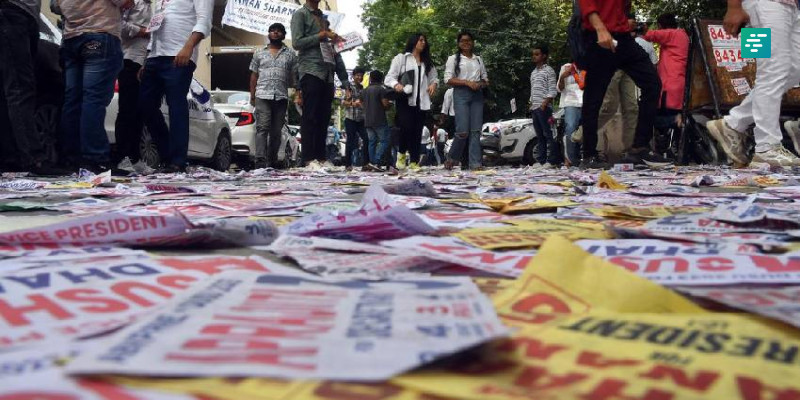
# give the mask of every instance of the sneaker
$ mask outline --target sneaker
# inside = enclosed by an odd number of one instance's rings
[[[541,168],[546,169],[551,169],[556,168],[553,163],[547,162],[541,166],[543,167]]]
[[[608,163],[601,159],[599,156],[595,155],[596,156],[585,157],[581,162],[579,168],[582,169],[608,169],[609,167]]]
[[[408,167],[409,170],[415,172],[419,172],[422,168],[415,162],[411,162]]]
[[[399,170],[396,168],[392,166],[388,166],[390,167],[387,167],[386,171],[385,171],[388,175],[395,176],[399,174]]]
[[[402,170],[406,168],[407,164],[407,154],[403,153],[398,153],[397,156],[396,168],[400,170]]]
[[[728,126],[723,119],[719,119],[706,122],[706,127],[711,135],[720,145],[728,157],[730,159],[736,163],[746,165],[748,161],[746,154],[744,140],[744,134],[733,129]]]
[[[633,149],[627,153],[619,163],[628,164],[640,165],[644,164],[653,167],[664,167],[673,164],[672,161],[646,148],[642,148],[638,149]]]
[[[143,176],[150,175],[156,172],[156,170],[151,167],[145,162],[143,160],[139,160],[137,163],[133,164],[134,171],[138,174]]]
[[[306,163],[306,168],[310,169],[311,170],[319,170],[323,168],[321,163],[318,162],[320,161],[315,160],[309,161],[311,162]]]
[[[778,166],[783,167],[793,167],[797,166],[800,167],[800,159],[785,148],[779,144],[774,146],[770,149],[763,152],[756,152],[753,157],[752,163],[765,163],[776,168]]]
[[[582,143],[583,136],[583,132],[582,127],[579,127],[576,131],[571,134],[570,140],[574,143]]]
[[[334,164],[333,163],[329,161],[325,161],[322,165],[322,167],[326,169],[330,169],[335,168]]]
[[[784,123],[784,127],[788,135],[791,139],[793,144],[794,149],[797,154],[800,154],[800,121],[787,121]]]
[[[346,166],[345,169],[346,172],[351,172],[353,169],[353,167],[351,166]]]
[[[67,169],[57,167],[52,165],[46,164],[40,164],[31,168],[29,176],[46,177],[55,177],[68,176],[72,175],[74,171]]]
[[[116,167],[116,169],[121,170],[127,171],[131,173],[135,172],[134,166],[132,162],[129,157],[126,156],[122,161],[120,161]]]

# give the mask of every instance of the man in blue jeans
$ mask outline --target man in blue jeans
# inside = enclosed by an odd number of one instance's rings
[[[80,163],[84,168],[97,172],[110,169],[110,146],[104,126],[106,108],[113,97],[115,80],[123,65],[123,55],[120,38],[122,21],[121,12],[133,6],[133,0],[98,0],[94,1],[74,0],[57,0],[55,6],[64,19],[64,31],[60,57],[64,69],[65,83],[65,95],[61,121],[63,133],[63,151],[68,164]]]
[[[187,96],[198,57],[198,44],[210,34],[214,0],[157,0],[155,12],[149,28],[151,35],[149,54],[141,72],[140,107],[145,121],[154,121],[153,139],[156,141],[165,172],[172,173],[185,171],[189,139],[189,114]],[[160,111],[162,97],[166,97],[166,102],[169,109],[169,129],[152,116]]]

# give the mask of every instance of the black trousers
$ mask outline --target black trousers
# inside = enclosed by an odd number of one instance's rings
[[[611,78],[618,69],[624,71],[640,89],[639,110],[633,148],[648,148],[653,135],[653,129],[661,87],[661,83],[656,70],[646,53],[628,33],[612,35],[619,42],[614,53],[597,45],[597,32],[585,32],[584,39],[587,49],[586,76],[582,109],[583,141],[582,147],[584,158],[596,156],[598,121],[599,112]]]
[[[400,153],[408,152],[410,156],[409,164],[412,162],[417,163],[420,161],[421,139],[427,111],[421,110],[419,106],[412,107],[408,105],[407,101],[397,101],[395,124],[400,127],[399,150]]]
[[[20,8],[7,2],[0,2],[0,148],[4,164],[12,164],[24,171],[37,163],[43,161],[45,156],[41,139],[36,129],[35,118],[37,95],[35,69],[35,57],[38,45],[39,35],[37,22],[27,13]]]
[[[137,75],[141,65],[131,60],[125,59],[122,69],[118,76],[118,114],[115,123],[115,138],[117,146],[118,161],[125,157],[129,157],[132,163],[136,163],[140,157],[139,144],[143,127],[142,114],[139,108],[139,100],[140,84]],[[158,117],[164,118],[159,113]]]
[[[334,85],[310,74],[305,74],[300,80],[303,102],[303,111],[301,121],[301,133],[302,155],[304,163],[314,160],[321,162],[326,161],[326,145],[327,129],[330,122],[332,102],[334,98]]]
[[[361,152],[362,150],[362,165],[369,163],[368,142],[369,142],[366,129],[364,125],[364,121],[357,121],[345,118],[345,127],[347,138],[344,164],[347,166],[352,166],[355,152],[358,151],[359,139],[362,144]]]

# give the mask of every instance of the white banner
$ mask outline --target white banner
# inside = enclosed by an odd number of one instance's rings
[[[67,369],[69,373],[112,373],[155,376],[239,376],[366,381],[384,380],[439,358],[493,339],[508,335],[509,331],[499,321],[490,300],[483,295],[469,278],[425,278],[387,282],[341,281],[336,282],[298,277],[232,271],[206,281],[158,312],[116,333],[107,340],[78,357]]]
[[[510,277],[518,277],[528,265],[535,254],[535,251],[528,251],[524,253],[506,252],[496,252],[470,246],[453,237],[439,237],[415,236],[403,239],[381,242],[382,245],[398,249],[403,249],[405,253],[421,255],[432,259],[472,268],[488,273]]]
[[[292,14],[303,6],[297,4],[275,0],[228,0],[222,20],[222,25],[228,25],[252,32],[267,36],[269,26],[274,23],[280,23],[285,26],[287,33],[287,39],[291,39],[291,22]],[[336,31],[344,19],[344,14],[323,10],[322,11],[330,23],[330,29]]]
[[[342,40],[334,44],[334,50],[339,53],[351,50],[360,46],[363,45],[364,41],[363,37],[357,32],[351,32],[341,35]]]
[[[704,244],[673,242],[654,239],[634,239],[632,240],[580,240],[575,243],[592,255],[603,257],[626,256],[642,256],[646,257],[659,256],[702,256],[742,254],[760,254],[758,247],[748,244],[722,243],[712,243]]]
[[[303,275],[307,274],[255,257],[207,256],[203,257],[187,257],[135,258],[115,257],[111,259],[53,261],[47,266],[0,275],[0,352],[9,348],[79,338],[101,333],[129,323],[136,317],[162,304],[197,281],[226,270],[237,269]]]

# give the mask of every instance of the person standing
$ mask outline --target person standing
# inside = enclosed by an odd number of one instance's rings
[[[359,149],[359,142],[362,142],[361,146],[363,165],[367,165],[370,161],[368,150],[368,137],[364,122],[364,111],[362,98],[363,88],[362,83],[365,71],[363,67],[356,67],[353,71],[353,81],[350,85],[350,89],[346,91],[346,96],[341,105],[346,106],[345,127],[347,138],[345,156],[345,162],[346,170],[352,170],[354,156]]]
[[[48,165],[41,137],[39,137],[35,124],[36,98],[35,58],[39,39],[38,18],[42,0],[11,0],[0,2],[0,143],[2,143],[2,170],[15,170],[28,171],[41,175],[61,175],[61,170],[57,171]]]
[[[454,88],[453,95],[453,102],[456,123],[454,140],[445,164],[445,169],[451,169],[461,159],[468,140],[468,163],[470,169],[480,169],[482,165],[482,154],[480,144],[480,132],[483,121],[483,110],[484,104],[483,89],[489,86],[488,75],[481,57],[473,53],[474,47],[474,37],[470,32],[462,31],[457,36],[458,52],[447,59],[445,70],[445,82]]]
[[[538,45],[532,48],[532,60],[535,67],[530,76],[531,91],[530,100],[530,109],[532,113],[533,125],[537,135],[538,144],[536,158],[537,163],[547,167],[552,167],[558,164],[558,155],[557,146],[549,120],[553,115],[552,103],[557,93],[557,80],[554,69],[548,65],[549,49],[548,45]]]
[[[420,144],[422,132],[427,113],[431,106],[431,96],[435,93],[438,83],[437,72],[430,55],[430,48],[425,35],[418,33],[410,36],[403,53],[396,55],[391,62],[390,69],[385,78],[384,83],[395,90],[398,94],[404,93],[408,96],[407,100],[403,99],[396,102],[396,112],[395,125],[400,128],[399,145],[399,152],[397,158],[397,169],[405,169],[408,161],[408,167],[413,170],[419,170],[420,150]],[[407,85],[403,82],[409,77],[411,82]]]
[[[662,87],[659,110],[656,125],[658,132],[656,139],[656,151],[660,154],[667,153],[671,146],[671,138],[669,134],[669,128],[677,126],[677,121],[683,108],[685,83],[690,41],[686,32],[678,27],[676,16],[668,13],[660,16],[657,20],[659,29],[646,32],[643,36],[645,40],[659,44],[661,55],[657,68]]]
[[[706,125],[711,135],[721,146],[730,159],[739,166],[746,166],[749,162],[745,149],[745,133],[751,124],[755,124],[754,133],[756,146],[752,161],[777,166],[800,166],[800,159],[782,146],[782,135],[779,124],[780,106],[783,95],[800,81],[800,12],[796,0],[728,0],[727,9],[723,25],[725,31],[734,36],[738,36],[742,26],[748,22],[755,28],[771,28],[771,58],[756,58],[756,84],[741,104],[731,109],[727,117],[710,121]],[[800,132],[792,129],[789,133],[796,144],[799,140]]]
[[[280,148],[282,139],[282,129],[285,122],[288,105],[288,88],[294,87],[298,69],[297,55],[282,42],[286,36],[285,26],[280,23],[274,23],[268,29],[268,45],[254,53],[250,66],[250,103],[255,107],[256,115],[256,151],[255,168],[278,168],[278,152]]]
[[[364,115],[364,123],[368,136],[368,148],[369,160],[362,169],[364,171],[381,171],[380,166],[384,165],[388,170],[394,167],[390,164],[383,161],[390,159],[386,154],[390,144],[390,133],[386,116],[386,111],[390,106],[390,102],[388,98],[389,90],[383,86],[384,75],[379,71],[375,70],[370,72],[369,77],[369,86],[362,92],[362,100]]]
[[[79,162],[82,167],[95,172],[99,172],[110,169],[110,147],[104,124],[106,109],[113,97],[115,81],[123,65],[123,56],[120,37],[122,26],[122,12],[134,6],[133,0],[99,0],[93,1],[71,0],[56,0],[55,6],[64,19],[63,39],[60,54],[65,80],[65,95],[61,118],[63,153],[70,163]]]
[[[570,165],[576,166],[580,164],[581,157],[580,148],[580,144],[572,141],[572,135],[577,130],[580,125],[581,111],[583,100],[583,89],[586,73],[578,68],[574,63],[567,63],[561,67],[557,84],[557,89],[561,94],[560,107],[564,109],[565,132],[564,139],[566,158]]]
[[[140,85],[138,74],[147,55],[147,47],[150,35],[147,29],[150,23],[152,13],[151,0],[134,0],[134,6],[123,13],[122,20],[121,41],[123,53],[123,67],[117,78],[118,84],[118,113],[115,123],[115,137],[120,165],[116,168],[120,169],[122,160],[127,157],[131,163],[139,162],[140,154],[139,146],[143,127],[143,122],[139,108],[139,99]],[[163,118],[160,114],[153,118]]]
[[[668,161],[649,150],[661,86],[657,73],[648,55],[630,34],[631,29],[626,15],[631,1],[625,0],[579,0],[583,23],[586,54],[586,79],[582,111],[583,131],[583,155],[582,168],[603,168],[608,165],[598,157],[597,147],[598,131],[598,117],[607,88],[617,69],[625,72],[641,90],[637,123],[632,145],[625,158],[625,162],[654,165],[667,165]]]
[[[319,7],[320,0],[307,0],[305,4],[292,15],[291,25],[292,37],[292,45],[298,52],[298,64],[301,94],[298,98],[298,103],[302,105],[301,136],[304,163],[318,169],[326,160],[326,146],[327,130],[331,115],[331,108],[334,97],[334,72],[346,88],[350,87],[346,70],[340,55],[334,52],[333,43],[342,40],[336,33],[329,29],[329,25]]]
[[[169,112],[169,129],[161,120],[154,129],[153,137],[158,145],[165,173],[181,172],[185,170],[189,143],[189,115],[187,95],[197,63],[198,55],[198,46],[202,40],[210,35],[213,0],[157,0],[155,13],[148,28],[151,34],[149,47],[150,51],[141,72],[140,108],[146,121],[154,120],[155,113],[160,113],[161,99],[165,97]]]

